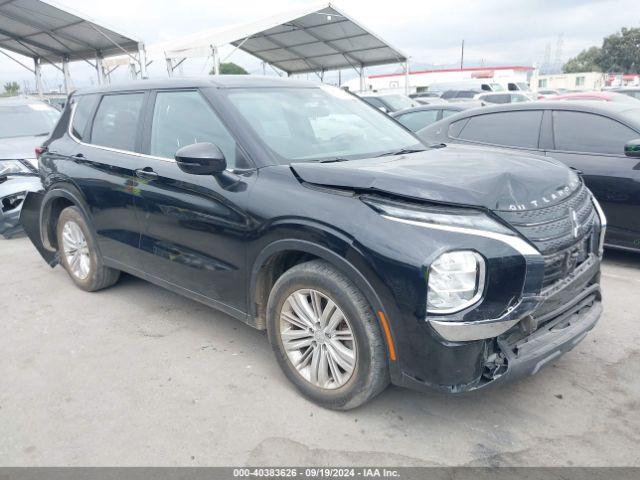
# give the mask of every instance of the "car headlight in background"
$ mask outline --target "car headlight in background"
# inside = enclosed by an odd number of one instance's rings
[[[17,173],[33,173],[25,164],[18,160],[0,160],[0,176],[2,176]]]
[[[421,205],[395,201],[373,196],[362,196],[361,200],[366,204],[383,215],[392,219],[411,222],[416,222],[451,227],[473,229],[514,236],[514,232],[505,226],[491,218],[483,212],[475,209],[443,206]]]
[[[452,313],[462,310],[474,304],[482,297],[485,280],[485,262],[483,257],[474,251],[464,250],[443,253],[435,260],[430,265],[427,278],[428,289],[427,296],[427,313],[445,314]]]

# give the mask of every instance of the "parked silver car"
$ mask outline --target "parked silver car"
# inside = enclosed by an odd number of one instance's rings
[[[60,112],[46,103],[36,99],[20,98],[6,98],[0,100],[0,235],[9,238],[21,231],[19,219],[22,203],[27,192],[40,190],[41,186],[37,168],[36,150],[42,143],[57,123]]]

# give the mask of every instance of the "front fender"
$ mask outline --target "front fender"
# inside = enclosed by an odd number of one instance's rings
[[[252,317],[257,319],[258,313],[255,300],[258,293],[260,272],[262,268],[273,255],[287,251],[292,251],[306,253],[318,258],[325,260],[350,279],[364,295],[374,312],[387,347],[387,353],[392,377],[398,374],[396,362],[396,342],[391,321],[395,316],[396,311],[387,304],[387,308],[378,292],[370,280],[375,277],[374,271],[368,271],[364,259],[358,259],[361,255],[347,238],[333,237],[333,243],[340,243],[339,253],[323,245],[308,240],[288,238],[276,240],[264,247],[256,257],[250,270],[249,299],[248,303]]]

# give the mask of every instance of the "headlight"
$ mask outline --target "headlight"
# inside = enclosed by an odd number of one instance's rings
[[[485,262],[483,257],[475,252],[467,250],[443,253],[430,265],[427,280],[428,285],[427,300],[427,312],[442,314],[453,313],[464,309],[476,303],[482,296],[485,280]]]
[[[413,204],[406,202],[398,202],[374,196],[362,196],[362,201],[383,215],[396,219],[453,227],[474,229],[493,232],[508,235],[516,235],[513,231],[494,220],[481,211],[469,208],[445,207]]]
[[[4,160],[0,162],[0,176],[8,175],[15,173],[31,173],[28,167],[18,160]]]

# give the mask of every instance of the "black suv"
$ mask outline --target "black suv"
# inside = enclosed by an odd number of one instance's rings
[[[43,191],[26,196],[21,219],[33,243],[52,266],[60,262],[78,287],[91,292],[113,285],[124,271],[214,307],[267,333],[283,371],[303,394],[325,407],[340,409],[356,407],[382,391],[388,383],[451,392],[467,391],[537,372],[543,365],[574,346],[593,327],[601,313],[599,270],[605,220],[590,192],[572,171],[551,159],[464,147],[427,148],[417,137],[389,117],[339,88],[278,79],[221,76],[200,80],[148,81],[73,93],[39,160]]]

